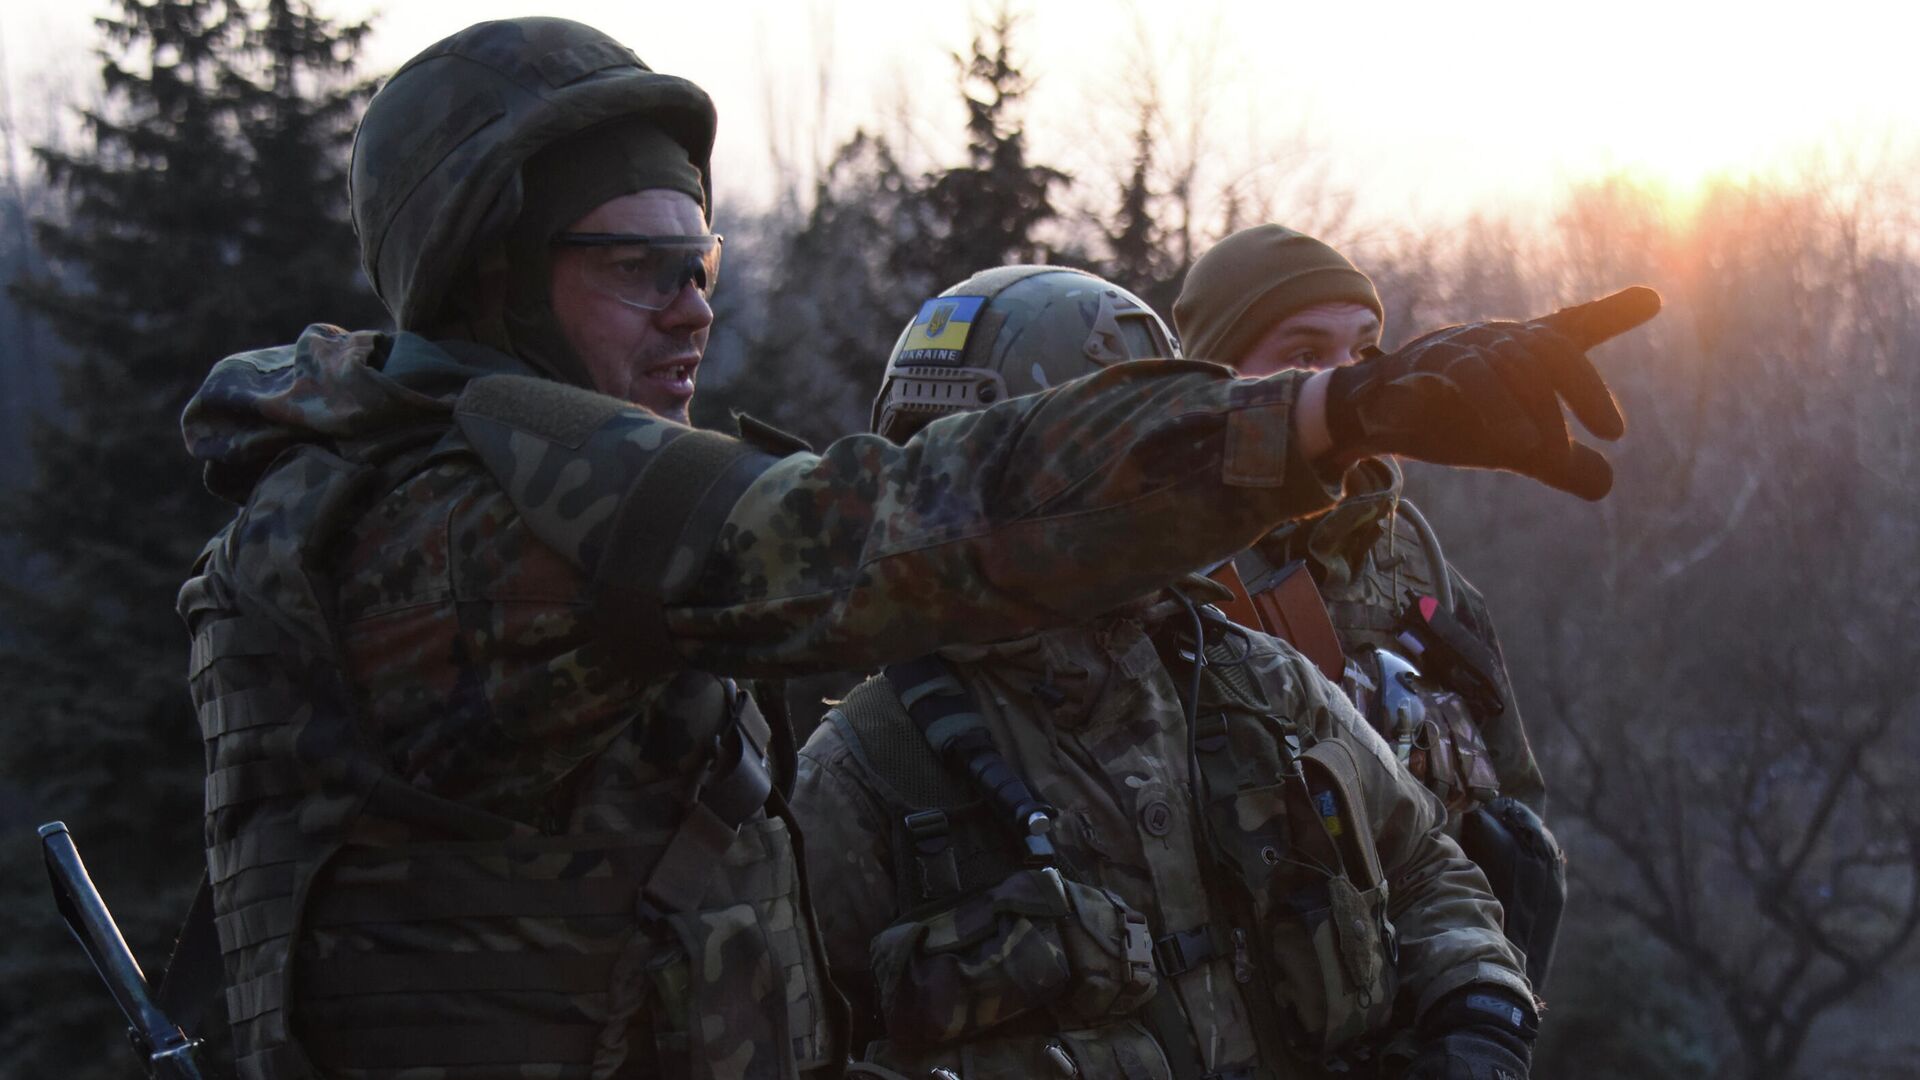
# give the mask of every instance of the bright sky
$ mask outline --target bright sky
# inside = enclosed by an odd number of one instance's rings
[[[1177,125],[1207,103],[1203,178],[1252,174],[1281,186],[1308,162],[1357,195],[1361,212],[1378,219],[1543,205],[1565,183],[1625,168],[1684,193],[1711,172],[1754,173],[1790,165],[1813,148],[1910,151],[1920,144],[1920,4],[1905,0],[1824,0],[1820,3],[1612,0],[1577,5],[1547,0],[1364,0],[1289,2],[1030,0],[1016,43],[1037,83],[1028,116],[1035,156],[1078,172],[1089,197],[1105,192],[1128,152],[1129,95],[1156,76]],[[469,21],[539,11],[589,21],[633,46],[654,68],[693,78],[715,96],[722,120],[716,170],[723,198],[760,201],[775,189],[770,145],[806,169],[859,124],[908,142],[908,157],[923,166],[953,159],[963,122],[947,54],[967,45],[969,5],[872,0],[704,0],[680,5],[629,0],[320,0],[321,10],[347,18],[378,10],[368,67],[382,71]],[[0,6],[0,41],[10,99],[28,131],[48,87],[86,94],[93,72],[88,0]]]

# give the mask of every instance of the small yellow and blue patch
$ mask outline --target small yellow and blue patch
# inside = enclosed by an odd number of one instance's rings
[[[959,364],[972,323],[985,301],[984,297],[951,296],[931,298],[923,305],[910,327],[896,364]]]

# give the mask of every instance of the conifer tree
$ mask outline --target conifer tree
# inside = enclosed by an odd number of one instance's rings
[[[1065,171],[1029,162],[1019,110],[1030,83],[1017,64],[1012,41],[1018,21],[1004,8],[976,31],[969,57],[955,57],[968,114],[968,162],[922,175],[904,169],[885,140],[859,131],[839,149],[814,192],[812,207],[800,221],[763,220],[754,242],[732,246],[708,356],[712,380],[696,399],[695,420],[724,427],[728,410],[739,408],[820,443],[865,428],[891,345],[926,297],[980,270],[1015,262],[1085,263],[1076,253],[1053,249],[1035,231],[1059,216],[1051,193],[1070,181]]]
[[[1153,189],[1155,124],[1158,109],[1151,101],[1141,104],[1133,137],[1133,153],[1127,178],[1120,188],[1112,220],[1102,226],[1109,255],[1097,272],[1148,301],[1171,325],[1172,302],[1177,298],[1188,267],[1166,252],[1165,232],[1155,219],[1161,199]]]
[[[968,164],[931,175],[926,196],[939,233],[929,241],[898,252],[896,268],[926,270],[934,280],[951,283],[979,270],[1014,262],[1049,261],[1050,249],[1036,234],[1036,229],[1060,216],[1052,200],[1054,188],[1069,185],[1071,177],[1059,169],[1029,162],[1020,108],[1032,85],[1016,60],[1011,40],[1019,20],[1004,6],[974,36],[969,57],[956,57],[968,114]]]
[[[857,131],[837,152],[815,188],[811,210],[797,222],[775,218],[754,223],[746,243],[733,244],[716,303],[716,317],[707,355],[716,377],[694,402],[695,421],[727,430],[730,410],[740,410],[777,424],[820,445],[867,426],[869,406],[896,335],[930,290],[944,287],[924,271],[898,272],[889,266],[895,252],[912,248],[928,228],[925,190],[917,177],[901,168],[884,138]]]
[[[86,135],[78,151],[39,150],[38,161],[66,198],[66,214],[39,222],[38,238],[55,272],[14,282],[15,296],[46,320],[73,355],[61,371],[62,417],[35,432],[35,480],[0,508],[0,529],[19,538],[36,572],[0,591],[0,611],[10,629],[0,666],[10,716],[0,762],[41,819],[66,818],[148,974],[157,976],[200,869],[202,750],[184,686],[187,642],[171,606],[199,546],[228,513],[203,490],[181,446],[177,417],[192,390],[221,355],[293,339],[307,322],[378,323],[380,311],[359,279],[345,208],[345,161],[352,122],[369,88],[353,79],[354,56],[366,26],[337,27],[297,0],[120,0],[101,27],[102,104],[82,113]],[[21,1075],[124,1077],[126,1047],[108,1001],[55,918],[29,833],[7,846],[1,924],[12,958],[0,983],[0,1058]]]

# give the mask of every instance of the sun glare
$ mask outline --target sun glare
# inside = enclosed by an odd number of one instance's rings
[[[1920,4],[1831,0],[1813,6],[1764,0],[1615,0],[1600,6],[1517,0],[1370,0],[1365,6],[1224,0],[1114,4],[1109,0],[1017,0],[1019,60],[1036,83],[1024,106],[1033,153],[1077,171],[1090,191],[1129,159],[1137,90],[1155,83],[1167,121],[1160,151],[1171,162],[1189,132],[1205,129],[1201,158],[1215,186],[1241,175],[1277,180],[1322,166],[1376,218],[1547,205],[1570,185],[1627,174],[1685,204],[1717,180],[1790,175],[1808,154],[1856,145],[1920,140],[1920,80],[1909,52],[1920,35]],[[780,6],[739,0],[639,7],[623,0],[554,0],[543,11],[591,22],[632,43],[658,68],[697,80],[719,105],[722,188],[751,202],[772,196],[779,170],[769,167],[768,146],[821,157],[858,128],[889,132],[926,166],[959,154],[965,135],[949,55],[968,46],[970,6],[881,0],[809,0]],[[467,20],[522,13],[515,0],[469,0],[456,11],[431,0],[318,0],[319,8],[349,19],[377,12],[368,65],[385,70]],[[1,21],[20,86],[37,72],[31,56],[84,56],[93,4],[74,4],[70,20],[10,11]],[[83,79],[89,64],[68,60],[65,77]]]

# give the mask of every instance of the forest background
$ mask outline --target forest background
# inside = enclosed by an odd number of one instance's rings
[[[1382,288],[1390,343],[1448,321],[1535,314],[1637,281],[1658,286],[1668,303],[1658,321],[1599,354],[1631,420],[1613,496],[1590,506],[1509,477],[1412,470],[1409,491],[1490,601],[1552,791],[1549,819],[1568,849],[1573,888],[1536,1075],[1575,1078],[1911,1076],[1920,1064],[1920,950],[1920,645],[1920,157],[1906,132],[1761,176],[1709,178],[1681,193],[1629,173],[1565,184],[1543,205],[1386,222],[1366,215],[1309,136],[1246,143],[1183,91],[1209,78],[1205,43],[1178,55],[1140,36],[1114,60],[1128,78],[1087,94],[1085,139],[1066,160],[1041,160],[1026,133],[1045,57],[1027,51],[1019,11],[977,13],[970,47],[943,58],[959,108],[950,139],[912,137],[927,124],[875,102],[873,117],[844,138],[767,139],[763,197],[719,205],[728,256],[694,419],[718,427],[742,409],[821,442],[861,428],[890,344],[923,298],[978,268],[1018,260],[1093,268],[1167,310],[1192,259],[1237,226],[1277,220],[1342,245]],[[186,646],[171,603],[186,566],[225,513],[197,484],[178,442],[179,406],[218,356],[291,339],[308,321],[384,325],[357,269],[342,180],[352,124],[378,77],[363,64],[367,24],[330,21],[299,0],[115,0],[98,26],[99,79],[77,99],[0,109],[0,618],[0,1060],[10,1075],[131,1076],[117,1022],[48,902],[31,826],[64,817],[149,972],[159,967],[199,870],[200,749],[182,683]]]

